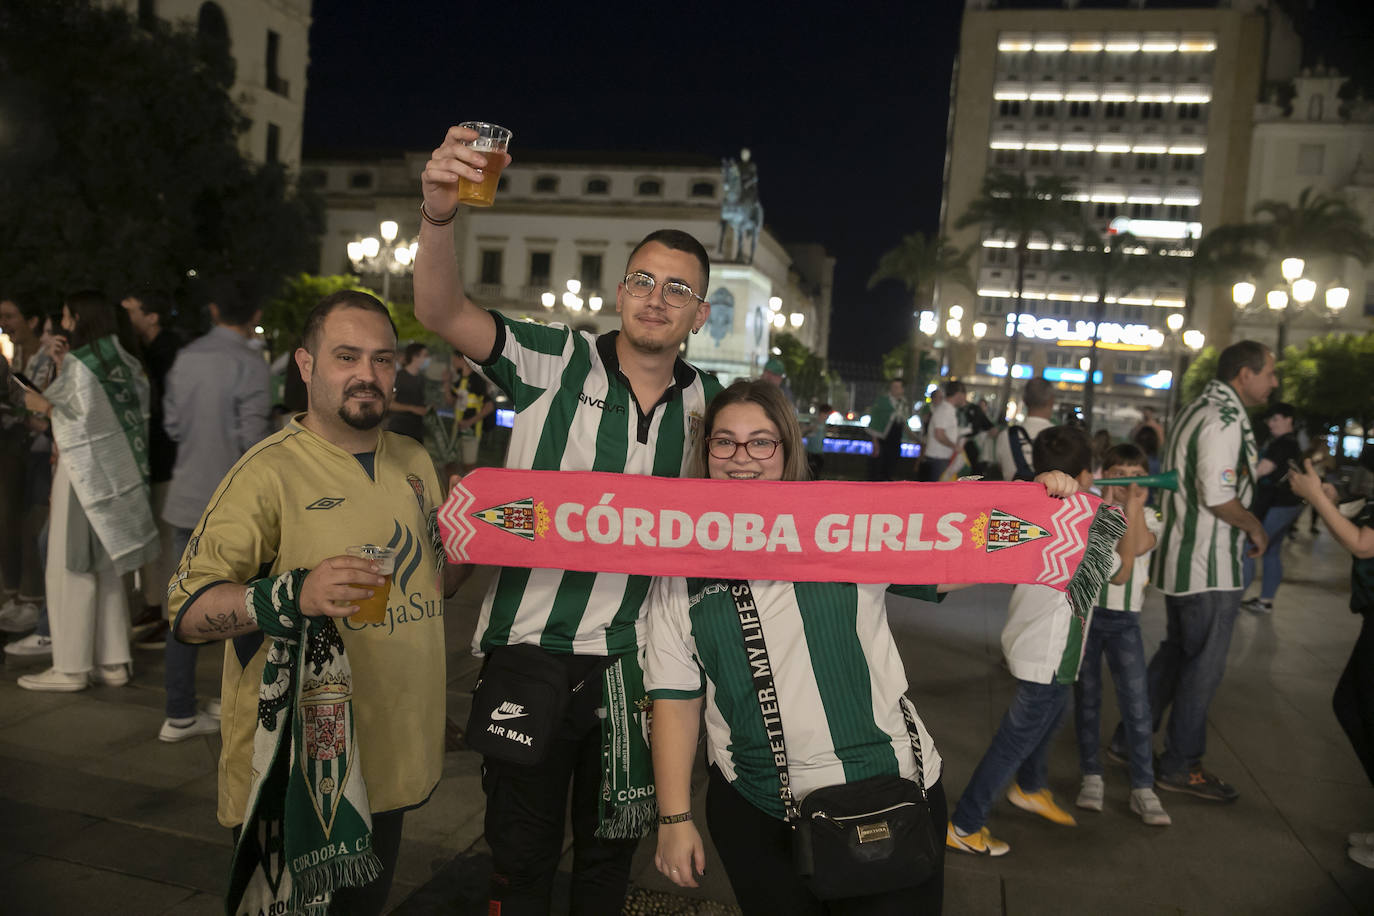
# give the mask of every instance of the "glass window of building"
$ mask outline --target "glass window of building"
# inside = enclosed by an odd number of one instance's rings
[[[579,276],[583,297],[599,292],[602,288],[602,274],[603,256],[599,254],[581,254],[579,260]]]
[[[550,285],[551,271],[551,252],[543,251],[530,252],[529,266],[528,285],[535,287],[546,287]]]
[[[559,177],[555,175],[543,175],[536,177],[534,183],[534,191],[537,193],[557,193],[559,186]]]
[[[366,171],[361,171],[350,174],[348,183],[350,188],[355,189],[365,189],[373,187],[373,173]]]
[[[652,178],[645,179],[640,179],[636,184],[636,194],[640,196],[662,196],[662,181]]]
[[[714,198],[715,194],[715,183],[708,181],[696,181],[691,184],[689,196],[695,198]]]
[[[1322,144],[1299,144],[1297,171],[1298,175],[1322,175],[1324,170],[1324,155],[1325,149]]]
[[[584,193],[590,195],[609,195],[610,183],[608,179],[599,177],[594,177],[587,180],[584,187]]]
[[[503,251],[498,249],[483,249],[480,253],[480,260],[479,283],[485,285],[493,285],[498,286],[502,284],[502,273]]]

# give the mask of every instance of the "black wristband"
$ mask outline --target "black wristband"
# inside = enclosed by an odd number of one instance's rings
[[[455,205],[454,211],[445,218],[441,219],[436,219],[428,212],[423,200],[420,207],[420,212],[424,220],[430,224],[439,227],[445,226],[450,224],[455,220],[458,209]]]
[[[688,821],[692,820],[692,813],[689,811],[683,813],[659,817],[657,822],[661,825],[669,825]]]

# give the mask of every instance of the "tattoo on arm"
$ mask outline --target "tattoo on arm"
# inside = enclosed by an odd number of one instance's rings
[[[205,635],[221,635],[235,632],[244,628],[245,624],[239,617],[237,611],[230,611],[225,613],[215,614],[207,614],[203,620],[198,622],[196,628],[199,632]]]

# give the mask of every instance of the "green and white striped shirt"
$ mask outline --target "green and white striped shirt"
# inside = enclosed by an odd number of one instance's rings
[[[1110,578],[1104,583],[1097,599],[1097,606],[1108,610],[1140,612],[1143,606],[1144,589],[1149,579],[1149,564],[1154,551],[1151,550],[1134,558],[1131,574],[1123,584],[1114,584]],[[1156,536],[1156,546],[1163,531],[1163,525],[1153,509],[1147,507],[1144,511],[1144,517],[1147,529]]]
[[[938,602],[935,587],[750,581],[772,669],[792,788],[799,803],[813,789],[888,774],[915,777],[915,760],[901,708],[908,680],[886,617],[885,591]],[[736,606],[727,586],[717,579],[656,578],[649,602],[649,639],[642,659],[649,696],[655,699],[691,699],[705,694],[708,757],[743,796],[762,811],[783,819],[777,771],[756,693]],[[911,708],[921,742],[925,785],[933,786],[941,774],[941,761],[930,734]]]
[[[1167,595],[1186,595],[1205,591],[1241,589],[1245,533],[1221,520],[1206,508],[1236,499],[1248,507],[1255,491],[1257,448],[1247,413],[1235,390],[1229,384],[1213,379],[1200,397],[1186,406],[1171,425],[1162,459],[1162,471],[1177,470],[1180,486],[1173,492],[1163,491],[1162,519],[1164,530],[1151,560],[1151,582]]]
[[[617,331],[598,336],[554,325],[514,321],[496,314],[498,335],[493,360],[482,366],[483,373],[511,397],[516,414],[507,459],[507,467],[540,470],[605,471],[679,478],[700,432],[706,404],[722,386],[680,359],[674,366],[674,382],[655,405],[642,412],[618,363],[615,347]],[[474,640],[474,651],[480,655],[492,646],[531,643],[555,652],[594,655],[633,652],[641,642],[641,606],[649,588],[650,576],[505,567],[501,569],[485,597]]]

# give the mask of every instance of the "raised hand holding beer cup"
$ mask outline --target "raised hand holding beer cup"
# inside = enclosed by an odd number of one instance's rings
[[[482,207],[492,206],[501,172],[512,159],[507,151],[513,134],[509,129],[485,122],[468,121],[449,129],[443,143],[434,151],[421,176],[427,220],[437,225],[444,225],[451,221],[459,204]]]

